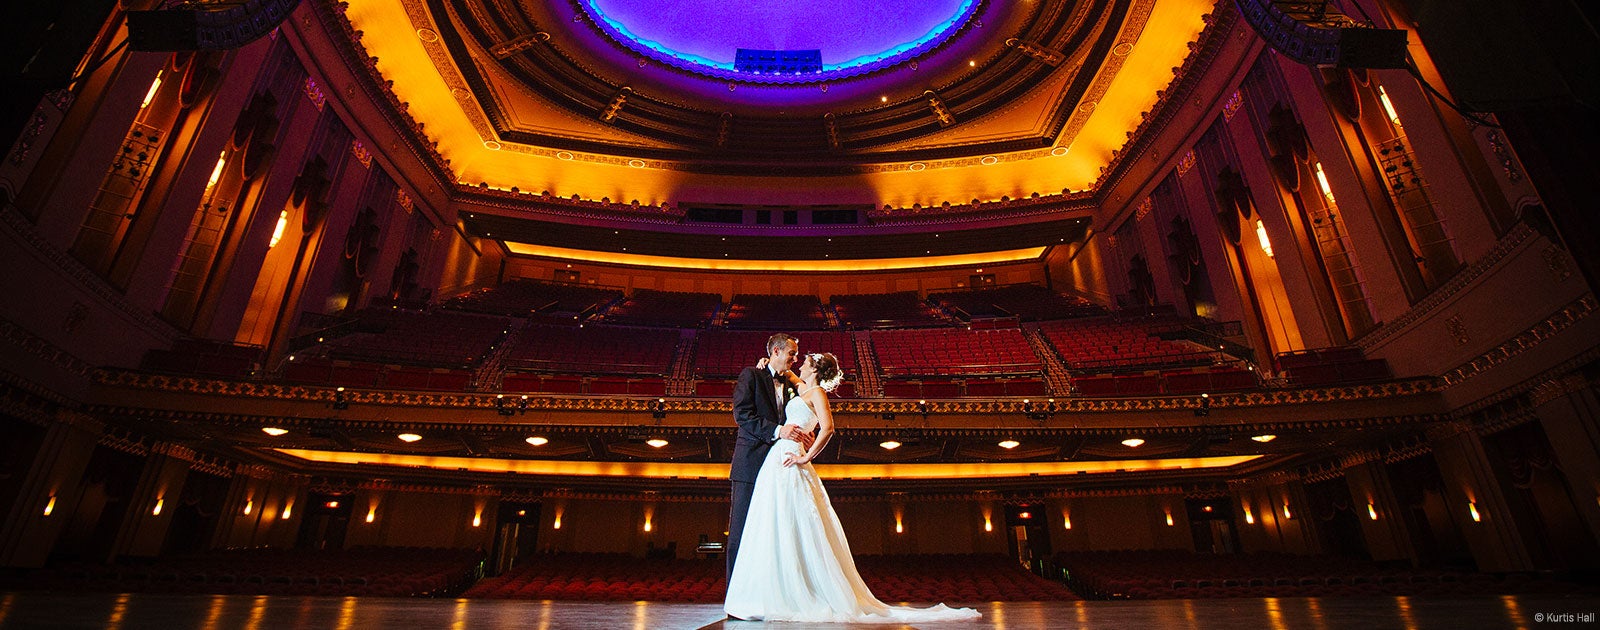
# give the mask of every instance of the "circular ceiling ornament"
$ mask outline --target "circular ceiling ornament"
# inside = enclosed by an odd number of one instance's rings
[[[483,142],[483,146],[488,149],[497,151],[501,149],[502,145],[497,141],[491,140],[487,140]]]
[[[565,161],[569,161],[574,159],[574,155],[570,152],[564,151],[560,151],[555,154],[555,158]]]
[[[979,162],[984,165],[993,165],[999,162],[999,158],[992,155],[982,157]]]
[[[1062,156],[1067,154],[1069,150],[1068,147],[1056,147],[1051,150],[1050,154],[1053,156]]]
[[[1120,42],[1111,50],[1112,54],[1119,57],[1128,55],[1132,50],[1134,46],[1131,42]]]
[[[573,16],[579,22],[584,14],[606,37],[646,57],[682,70],[723,80],[768,84],[803,84],[854,76],[900,65],[916,70],[916,58],[936,49],[969,24],[985,0],[924,0],[913,3],[886,3],[857,0],[824,0],[802,3],[728,3],[717,0],[682,1],[668,6],[645,0],[577,0],[584,13]]]
[[[419,28],[416,32],[420,40],[424,42],[431,43],[436,42],[439,38],[438,33],[429,28]]]

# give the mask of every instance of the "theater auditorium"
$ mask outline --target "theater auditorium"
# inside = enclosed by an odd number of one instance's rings
[[[0,176],[0,627],[754,628],[762,624],[724,616],[736,380],[778,332],[838,358],[845,379],[828,401],[836,431],[814,463],[865,583],[886,603],[975,607],[984,617],[939,628],[1428,627],[1527,628],[1600,614],[1600,234],[1593,215],[1600,195],[1600,76],[1594,6],[1571,0],[968,0],[767,2],[604,0],[58,0],[5,7]]]

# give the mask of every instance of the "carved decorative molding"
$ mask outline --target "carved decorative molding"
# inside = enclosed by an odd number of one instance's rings
[[[1561,332],[1594,313],[1600,306],[1594,295],[1590,294],[1573,301],[1542,322],[1509,339],[1493,349],[1444,374],[1442,378],[1448,387],[1452,387],[1501,365],[1507,361],[1552,338]]]

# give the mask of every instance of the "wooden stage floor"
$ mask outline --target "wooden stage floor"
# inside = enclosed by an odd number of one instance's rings
[[[528,601],[474,599],[340,598],[278,596],[56,593],[58,592],[0,592],[0,628],[88,628],[180,630],[318,628],[353,629],[382,628],[500,628],[521,630],[580,629],[687,629],[716,628],[748,630],[770,624],[726,620],[719,605],[634,602]],[[1188,628],[1225,630],[1310,628],[1315,630],[1411,628],[1450,630],[1467,629],[1600,627],[1600,599],[1539,596],[1508,596],[1471,599],[1437,599],[1410,597],[1224,599],[1143,601],[1001,602],[976,604],[985,617],[975,622],[916,626],[929,629],[1090,628],[1097,630]],[[854,626],[782,623],[770,626],[787,629],[894,626]]]

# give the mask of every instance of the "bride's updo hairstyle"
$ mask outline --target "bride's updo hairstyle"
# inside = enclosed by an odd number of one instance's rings
[[[807,356],[812,362],[817,371],[818,386],[829,392],[833,392],[843,380],[843,374],[836,357],[830,353],[813,353]]]

